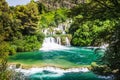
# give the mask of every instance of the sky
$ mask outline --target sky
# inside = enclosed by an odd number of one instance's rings
[[[6,0],[10,6],[23,5],[24,5],[30,2],[30,0]]]

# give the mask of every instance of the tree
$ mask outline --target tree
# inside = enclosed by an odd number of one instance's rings
[[[110,45],[107,50],[104,58],[106,62],[106,64],[110,67],[117,78],[116,80],[119,80],[120,78],[119,74],[120,76],[120,47],[119,49],[120,45],[120,22],[119,24],[116,28],[115,32],[112,38],[111,37],[111,41]]]
[[[8,74],[6,69],[7,65],[7,57],[9,53],[8,45],[9,44],[5,42],[5,40],[8,36],[9,31],[8,33],[6,29],[9,27],[10,18],[9,13],[9,9],[8,4],[4,1],[6,0],[1,0],[0,3],[0,80],[9,80],[9,74]]]
[[[111,69],[112,72],[110,73],[114,73],[117,78],[116,80],[119,80],[120,79],[119,74],[120,76],[120,47],[119,49],[120,43],[120,15],[119,16],[120,12],[119,8],[120,6],[120,1],[118,0],[93,0],[88,4],[83,4],[78,7],[74,8],[70,14],[70,16],[76,16],[80,14],[84,17],[83,18],[79,18],[77,23],[78,23],[82,24],[80,23],[86,24],[87,21],[91,21],[91,25],[93,21],[98,19],[100,21],[95,24],[105,26],[100,28],[102,29],[103,28],[105,29],[101,30],[100,30],[97,38],[100,38],[100,40],[103,36],[103,41],[108,40],[109,46],[105,54],[105,56],[103,60],[107,66]],[[76,28],[75,32],[76,31],[81,28]]]
[[[22,6],[18,6],[15,8],[15,12],[18,19],[22,21],[21,22],[22,28],[23,26],[22,33],[25,35],[31,35],[35,34],[38,28],[38,21],[39,17],[38,16],[39,12],[38,11],[38,7],[36,3],[32,1],[26,5]]]
[[[65,21],[64,16],[56,12],[55,13],[54,17],[56,25],[59,25],[57,24],[61,23]]]
[[[43,39],[44,39],[43,34],[41,34],[38,22],[39,21],[39,17],[38,4],[36,3],[32,0],[31,2],[26,5],[21,5],[11,8],[11,12],[13,13],[12,23],[13,23],[11,26],[11,34],[10,32],[11,38],[10,36],[8,41],[10,41],[12,47],[13,46],[17,52],[29,51],[33,51],[38,50],[41,46]],[[31,40],[30,42],[28,41]],[[21,43],[22,41],[22,45]]]

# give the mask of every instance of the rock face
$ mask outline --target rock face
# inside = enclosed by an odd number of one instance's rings
[[[68,8],[69,9],[79,4],[80,3],[85,3],[87,1],[85,0],[38,0],[38,2],[42,3],[49,9],[53,9],[64,8]]]

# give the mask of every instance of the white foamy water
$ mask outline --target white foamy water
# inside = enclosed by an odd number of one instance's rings
[[[46,51],[55,50],[59,50],[70,49],[66,47],[55,43],[43,43],[42,49],[41,47],[40,50]]]
[[[109,80],[108,79],[110,80],[114,80],[114,76],[112,75],[108,76],[98,76],[98,78],[105,79]]]
[[[64,75],[63,74],[59,74],[57,73],[55,74],[49,74],[37,75],[33,75],[36,77],[40,77],[42,79],[44,77],[53,77],[51,78],[55,77],[59,77]]]
[[[106,48],[110,45],[108,44],[104,44],[101,46],[99,47],[102,48],[106,50]]]
[[[97,47],[92,46],[86,47],[85,48],[85,49],[89,49],[96,50],[97,49],[106,50],[109,45],[110,44],[104,44],[104,45]]]
[[[51,37],[47,37],[49,38],[45,38],[44,42],[43,40],[42,48],[40,48],[40,50],[47,51],[53,50],[57,50],[70,49],[68,47],[64,46],[62,46],[60,40],[58,38],[56,42],[55,38]]]
[[[67,36],[66,38],[66,46],[70,46],[71,45],[69,40]]]
[[[77,68],[63,69],[55,67],[45,66],[47,67],[37,68],[24,69],[18,68],[20,69],[15,69],[15,71],[24,73],[26,76],[33,74],[42,72],[46,70],[47,71],[49,71],[57,74],[55,75],[58,76],[65,74],[64,73],[77,72],[88,72],[89,71],[88,68]]]

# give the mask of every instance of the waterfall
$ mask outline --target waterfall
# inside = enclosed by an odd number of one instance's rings
[[[45,51],[55,50],[66,49],[69,49],[66,47],[61,45],[61,41],[59,37],[57,41],[56,42],[55,38],[51,37],[48,37],[44,39],[42,46],[43,47],[39,49]],[[58,43],[57,44],[57,42],[58,42]]]
[[[65,29],[66,31],[66,27],[67,27],[65,23],[64,24],[60,24],[58,25],[58,29],[62,31],[62,34],[66,34]]]
[[[61,38],[59,37],[57,37],[57,44],[61,45]]]
[[[52,37],[48,37],[50,38],[45,38],[45,42],[48,43],[55,43],[55,39]]]
[[[62,23],[59,24],[56,28],[52,28],[52,31],[50,28],[46,28],[41,31],[46,35],[44,36],[49,36],[51,37],[46,37],[43,42],[42,48],[39,50],[43,50],[46,49],[44,50],[48,49],[46,50],[51,49],[57,49],[55,48],[59,49],[62,49],[66,47],[64,46],[70,46],[70,42],[67,36],[66,38],[65,39],[65,44],[64,45],[60,42],[62,42],[62,37],[59,36],[61,35],[68,36],[66,35],[66,31],[70,26],[71,21],[70,20],[66,20],[66,22]],[[57,31],[61,33],[60,35],[56,34],[57,32]],[[57,37],[55,38],[52,36],[57,35]]]
[[[58,37],[56,39],[53,37],[48,37],[44,39],[44,43],[48,43],[46,44],[51,43],[62,45],[61,44],[61,39],[62,38]]]
[[[62,31],[62,34],[66,34],[66,32],[64,31]]]
[[[59,29],[63,31],[64,29],[63,25],[61,24],[59,24],[58,26],[58,30]]]
[[[67,36],[66,38],[66,46],[70,46],[70,42]]]

